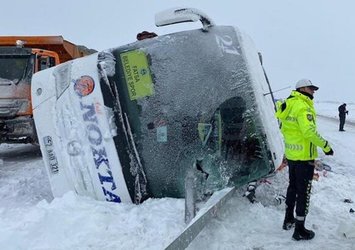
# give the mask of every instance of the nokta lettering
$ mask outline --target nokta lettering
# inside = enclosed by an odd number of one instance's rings
[[[113,191],[117,189],[117,187],[114,179],[112,173],[109,160],[107,156],[105,148],[103,144],[103,140],[102,133],[98,125],[98,120],[96,115],[95,108],[94,104],[86,105],[81,102],[80,107],[83,112],[83,119],[85,123],[89,142],[95,165],[100,183],[105,197],[107,201],[116,202],[121,203],[121,198],[116,194]]]

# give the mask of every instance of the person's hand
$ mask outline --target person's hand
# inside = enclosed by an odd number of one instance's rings
[[[346,111],[346,114],[348,114],[348,111]]]
[[[327,140],[323,148],[323,153],[324,151],[325,155],[333,155],[334,153],[334,152],[328,143],[328,142]]]
[[[333,152],[332,148],[330,148],[330,151],[326,152],[324,150],[325,155],[334,155],[334,150]]]

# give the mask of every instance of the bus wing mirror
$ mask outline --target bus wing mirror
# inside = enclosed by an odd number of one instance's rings
[[[157,13],[155,16],[155,24],[157,27],[169,25],[179,23],[188,22],[192,22],[201,21],[203,27],[202,29],[207,32],[210,27],[214,26],[214,22],[205,14],[199,10],[198,9],[190,8],[173,8]]]

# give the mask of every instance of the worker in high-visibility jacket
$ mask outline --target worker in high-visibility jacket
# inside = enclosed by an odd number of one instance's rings
[[[276,112],[276,116],[282,124],[281,129],[284,138],[285,148],[285,155],[287,159],[289,168],[289,184],[286,197],[286,208],[285,219],[283,225],[283,229],[290,230],[295,223],[295,230],[293,236],[294,240],[309,240],[313,238],[315,234],[314,232],[305,228],[305,219],[308,211],[311,187],[314,171],[314,161],[318,156],[317,147],[320,147],[326,155],[333,155],[333,151],[329,143],[317,132],[316,119],[316,114],[313,103],[313,94],[319,88],[307,79],[297,81],[295,89],[288,98],[284,101]],[[296,206],[296,219],[294,215],[295,204]]]

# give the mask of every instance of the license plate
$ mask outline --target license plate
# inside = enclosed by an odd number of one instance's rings
[[[52,138],[49,136],[45,136],[43,139],[47,155],[48,162],[50,167],[50,172],[53,174],[57,174],[59,171],[58,163],[54,148]]]

